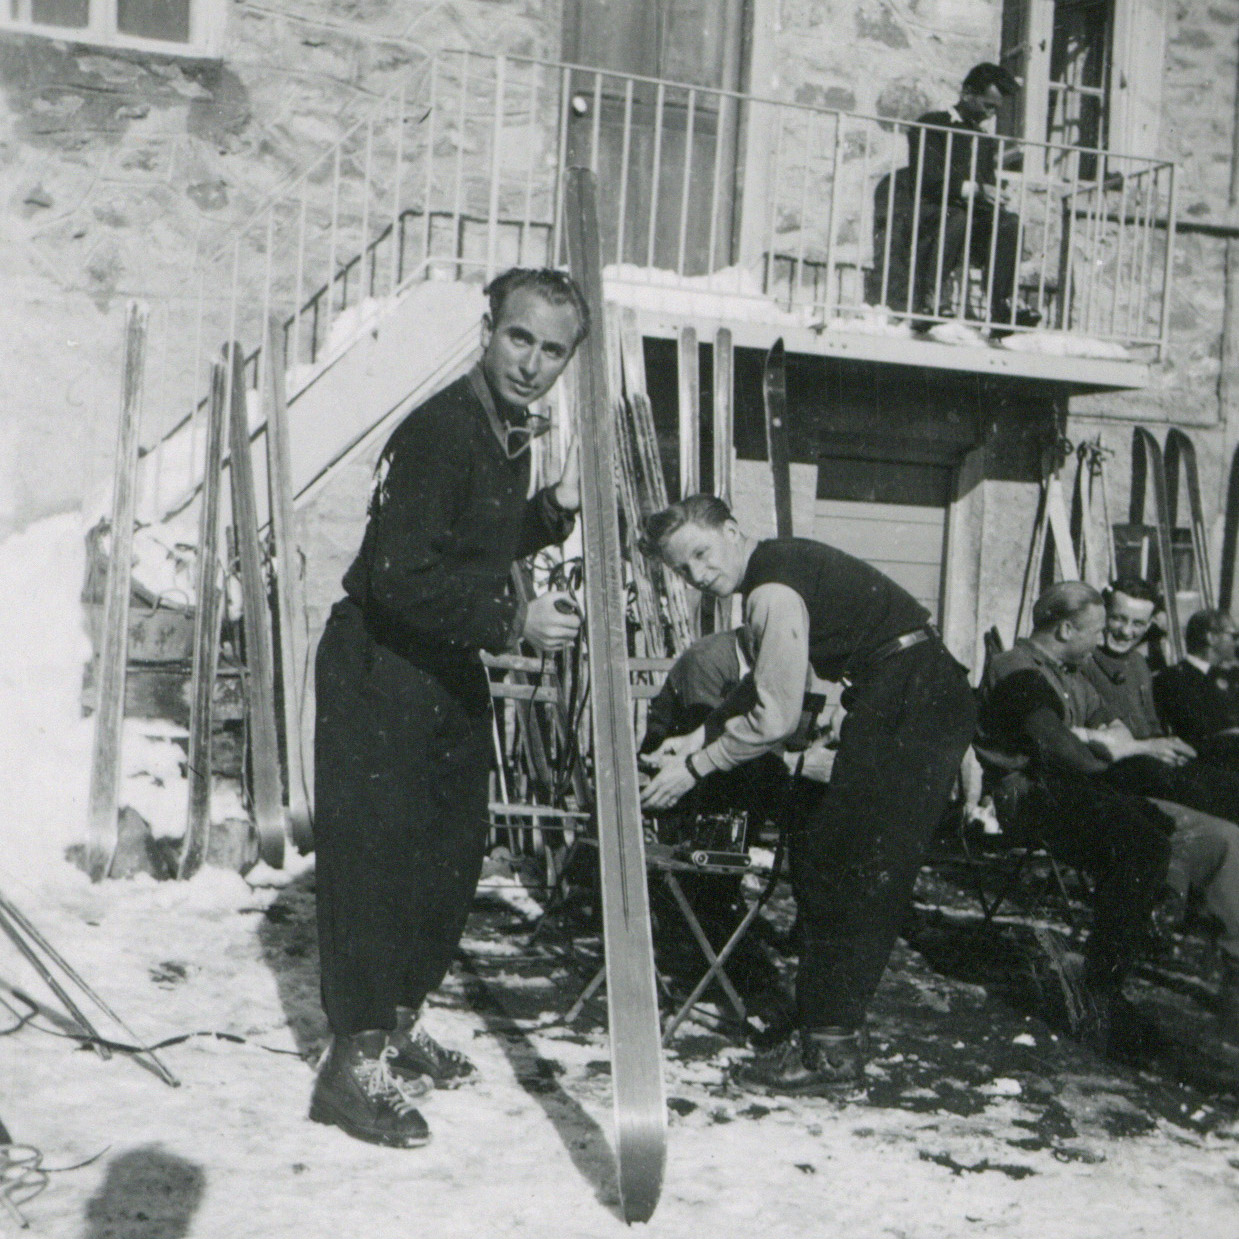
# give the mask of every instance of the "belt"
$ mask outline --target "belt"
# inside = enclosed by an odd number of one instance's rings
[[[859,667],[846,673],[841,679],[842,684],[849,685],[860,675],[872,670],[874,666],[907,649],[938,636],[937,628],[931,624],[927,624],[888,640],[877,647]]]

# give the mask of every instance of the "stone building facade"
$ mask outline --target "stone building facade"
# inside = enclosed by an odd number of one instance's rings
[[[108,480],[118,404],[121,325],[125,299],[138,295],[157,305],[180,288],[198,250],[250,216],[272,190],[328,148],[382,96],[444,48],[556,60],[580,48],[581,30],[617,14],[657,10],[671,53],[657,65],[669,79],[693,72],[694,29],[713,30],[728,12],[740,22],[739,53],[723,76],[752,95],[901,121],[952,102],[965,69],[1012,46],[1014,0],[708,0],[633,7],[618,0],[471,0],[237,1],[224,4],[217,53],[207,59],[57,40],[27,30],[0,30],[0,274],[8,291],[3,322],[6,392],[0,432],[0,531],[88,502]],[[943,607],[954,597],[957,649],[967,657],[978,649],[983,616],[1010,628],[1035,504],[1040,450],[1060,429],[1073,441],[1098,436],[1111,451],[1112,508],[1125,505],[1132,425],[1190,427],[1198,445],[1215,559],[1221,548],[1221,497],[1239,429],[1239,410],[1224,403],[1223,358],[1235,358],[1239,308],[1226,303],[1228,247],[1235,248],[1235,128],[1239,0],[1113,0],[1112,8],[1149,23],[1140,55],[1114,67],[1114,75],[1156,75],[1155,122],[1141,130],[1157,154],[1178,164],[1179,236],[1175,253],[1170,348],[1144,390],[1083,393],[1029,380],[995,387],[978,378],[966,400],[953,380],[917,414],[905,407],[893,419],[906,443],[945,438],[954,444]],[[810,453],[841,437],[863,438],[882,410],[862,403],[838,425],[821,411]],[[363,479],[360,468],[344,482],[357,506]],[[973,428],[966,434],[940,430],[952,418]],[[336,520],[326,498],[321,519]]]

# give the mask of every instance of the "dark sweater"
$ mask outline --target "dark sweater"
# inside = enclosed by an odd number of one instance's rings
[[[347,594],[362,609],[371,632],[383,644],[418,661],[473,659],[478,650],[501,652],[518,638],[523,616],[522,603],[508,591],[512,562],[568,535],[574,518],[556,507],[549,486],[528,500],[529,452],[509,460],[491,425],[482,394],[488,391],[477,369],[430,397],[404,419],[390,437],[377,466],[366,531],[359,553],[342,580]],[[514,410],[508,419],[520,420],[524,411]]]

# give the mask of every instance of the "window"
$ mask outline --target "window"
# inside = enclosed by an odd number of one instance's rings
[[[1121,154],[1155,157],[1157,151],[1167,0],[1004,0],[1002,30],[1002,61],[1023,83],[1022,95],[1000,119],[1001,131],[1035,141],[1106,150]]]
[[[125,47],[183,55],[205,57],[218,55],[221,46],[226,0],[0,0],[0,28],[107,46]]]

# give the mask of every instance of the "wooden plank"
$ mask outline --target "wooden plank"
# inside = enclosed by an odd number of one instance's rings
[[[190,878],[201,866],[206,853],[210,826],[212,717],[215,675],[218,662],[223,593],[219,555],[219,516],[227,398],[228,372],[223,362],[215,362],[212,369],[199,526],[192,687],[188,765],[188,807],[186,831],[178,860],[178,878]]]
[[[106,877],[116,848],[120,791],[133,537],[148,309],[143,303],[129,302],[126,314],[122,402],[118,435],[111,514],[111,543],[106,580],[99,661],[98,707],[94,729],[86,844],[86,868],[93,882]]]
[[[313,850],[312,813],[312,746],[305,747],[303,733],[308,644],[305,622],[306,609],[302,557],[296,540],[289,424],[285,380],[287,363],[283,323],[278,315],[270,316],[266,344],[269,397],[267,416],[267,462],[270,520],[275,562],[276,610],[278,623],[288,809],[286,823],[291,843],[303,854]]]
[[[273,656],[268,598],[259,545],[253,468],[249,432],[244,355],[240,343],[233,343],[230,406],[230,488],[232,516],[241,574],[243,607],[253,814],[258,836],[259,857],[274,868],[283,867],[285,828],[278,740],[275,715]]]

